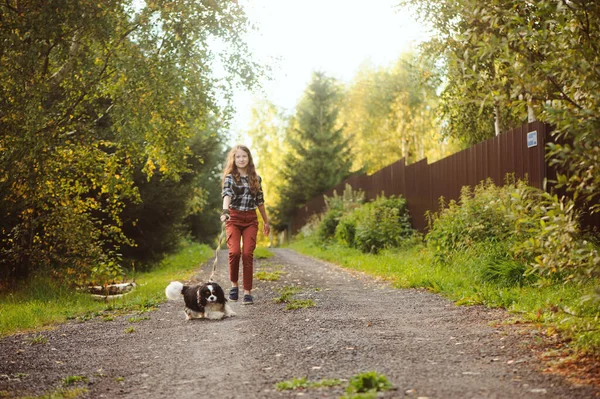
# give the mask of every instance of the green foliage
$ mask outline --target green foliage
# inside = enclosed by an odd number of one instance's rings
[[[349,213],[358,208],[364,203],[364,192],[361,190],[354,191],[350,185],[346,184],[344,191],[342,195],[338,195],[335,189],[332,197],[324,196],[326,206],[326,210],[324,214],[320,216],[320,221],[317,230],[317,235],[319,239],[324,241],[332,239],[335,235],[338,224],[343,215]]]
[[[30,396],[21,397],[21,399],[73,399],[77,398],[82,397],[88,393],[88,389],[80,387],[76,387],[72,388],[58,388],[53,391],[43,395],[34,397]]]
[[[549,194],[520,182],[498,187],[489,182],[479,184],[473,191],[467,187],[463,188],[459,202],[452,202],[438,214],[431,215],[430,230],[426,237],[437,264],[448,265],[457,254],[468,253],[478,245],[499,249],[489,252],[492,258],[484,264],[480,274],[484,280],[505,284],[520,284],[537,280],[543,283],[569,282],[586,283],[591,278],[600,277],[600,252],[598,244],[594,242],[592,236],[584,234],[580,229],[577,210],[572,200]]]
[[[598,245],[598,238],[589,233],[582,232],[578,221],[579,213],[572,200],[565,197],[561,198],[526,186],[522,186],[517,188],[512,197],[511,217],[514,221],[517,231],[528,231],[526,237],[513,245],[512,250],[517,256],[528,261],[532,268],[530,272],[552,280],[567,281],[573,280],[579,283],[584,283],[590,279],[600,277],[600,245]],[[533,217],[527,219],[520,217],[525,209],[529,210]]]
[[[242,10],[231,1],[197,2],[147,2],[133,8],[130,1],[116,0],[98,3],[61,1],[41,4],[25,2],[7,3],[0,6],[0,35],[3,39],[0,51],[0,109],[0,278],[23,278],[40,269],[75,282],[87,281],[93,265],[118,261],[121,247],[135,243],[124,231],[124,213],[125,208],[140,203],[140,188],[134,176],[141,171],[149,178],[158,173],[162,179],[178,181],[188,172],[190,159],[200,154],[192,148],[191,138],[206,127],[212,117],[220,124],[226,123],[230,110],[217,106],[216,87],[224,87],[227,99],[228,88],[211,74],[218,59],[225,67],[228,84],[241,83],[251,87],[259,70],[251,60],[242,36],[247,26]],[[216,55],[211,45],[216,38],[224,44]]]
[[[340,118],[346,126],[345,134],[352,139],[353,170],[363,170],[372,173],[403,158],[409,164],[427,157],[430,161],[440,159],[448,153],[452,144],[441,140],[440,127],[436,110],[439,100],[436,92],[442,77],[438,68],[433,60],[422,57],[415,51],[408,51],[401,54],[393,65],[376,67],[367,64],[363,64],[346,89],[340,111]]]
[[[565,2],[549,0],[526,2],[515,0],[500,2],[482,2],[475,0],[403,0],[401,4],[414,6],[422,18],[433,24],[438,34],[428,45],[433,56],[439,55],[446,66],[447,89],[442,100],[451,113],[446,113],[448,125],[455,130],[451,133],[467,142],[476,142],[480,136],[477,117],[489,117],[492,108],[502,127],[510,127],[514,120],[523,120],[526,115],[553,126],[556,143],[549,145],[550,164],[558,168],[558,187],[563,187],[590,212],[600,211],[600,174],[597,169],[600,158],[600,75],[596,72],[600,67],[597,46],[600,39],[600,2]],[[465,113],[472,114],[472,123],[462,123],[461,119]],[[473,112],[480,109],[478,116]]]
[[[349,384],[346,390],[349,398],[358,398],[354,394],[369,393],[374,393],[389,390],[393,388],[393,386],[384,375],[379,374],[374,371],[369,371],[354,376],[349,380]]]
[[[189,236],[193,237],[195,241],[212,244],[213,238],[221,231],[217,212],[213,209],[220,209],[222,202],[220,188],[220,163],[224,157],[218,137],[223,134],[218,130],[209,130],[197,132],[188,140],[190,153],[187,159],[186,171],[182,172],[176,181],[159,172],[154,173],[150,178],[143,173],[141,164],[134,173],[134,180],[140,196],[139,203],[127,205],[122,214],[123,232],[136,244],[120,249],[124,259],[123,264],[127,265],[134,261],[138,264],[147,264],[156,263],[166,254],[176,251],[180,242]]]
[[[475,243],[490,242],[499,242],[511,239],[514,228],[507,216],[507,210],[510,200],[510,193],[508,188],[502,188],[495,185],[489,180],[479,184],[473,189],[467,186],[462,188],[459,202],[451,201],[446,208],[442,200],[440,214],[430,214],[430,222],[429,231],[426,237],[428,245],[436,256],[436,261],[442,264],[447,263],[455,253],[465,251]]]
[[[302,388],[306,388],[310,385],[309,384],[306,378],[302,377],[303,378],[296,378],[294,377],[293,379],[279,382],[275,384],[276,389],[280,391],[283,390],[293,390]]]
[[[300,289],[294,286],[287,286],[280,289],[280,295],[278,298],[274,298],[274,302],[277,303],[285,303],[290,301],[293,296],[299,292],[300,292]]]
[[[308,381],[305,377],[299,378],[294,377],[290,380],[282,381],[275,384],[276,389],[280,391],[285,390],[294,390],[315,388],[328,387],[333,387],[341,385],[343,383],[337,379],[328,379],[316,381]]]
[[[81,382],[86,382],[87,384],[88,378],[84,376],[74,375],[72,376],[68,376],[63,379],[63,386],[67,387],[70,386],[74,385]]]
[[[314,301],[311,299],[302,300],[298,299],[294,299],[287,302],[286,305],[285,309],[288,310],[292,310],[308,308],[314,307],[315,305]]]
[[[481,277],[483,281],[495,284],[501,286],[508,286],[523,285],[526,280],[526,274],[527,268],[525,264],[514,259],[500,258],[495,258],[492,262],[485,264],[481,271]]]
[[[257,247],[254,252],[254,259],[268,259],[274,256],[273,252],[271,252],[268,248],[262,247]]]
[[[144,313],[165,301],[164,288],[170,281],[187,279],[201,263],[214,256],[214,252],[206,245],[188,244],[182,246],[178,252],[165,258],[150,271],[136,274],[137,288],[133,292],[114,302],[107,303],[94,300],[88,295],[73,290],[43,274],[35,276],[28,281],[20,283],[10,289],[3,289],[0,295],[0,306],[2,313],[0,320],[0,336],[22,331],[33,330],[71,319],[85,320],[95,317],[104,316],[122,312],[133,312]],[[42,338],[36,338],[41,342]]]
[[[396,247],[413,234],[405,198],[398,196],[392,196],[388,198],[382,196],[371,202],[344,215],[337,227],[335,234],[338,241],[352,247],[360,248],[364,252],[377,252],[382,249]]]
[[[280,279],[282,272],[278,271],[274,272],[269,272],[262,270],[255,272],[255,277],[257,280],[264,281],[277,281]]]

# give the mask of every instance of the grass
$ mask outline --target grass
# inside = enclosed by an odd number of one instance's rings
[[[271,252],[271,251],[264,247],[257,247],[254,252],[254,258],[257,259],[266,259],[270,258],[275,255]]]
[[[316,245],[305,239],[292,242],[290,248],[307,255],[334,263],[344,267],[386,279],[396,288],[424,288],[443,295],[452,300],[458,305],[484,305],[491,308],[503,308],[513,313],[520,319],[544,326],[549,335],[558,331],[565,338],[573,341],[577,349],[583,353],[600,355],[600,312],[597,305],[581,303],[581,298],[584,293],[591,292],[599,281],[592,281],[586,286],[579,286],[572,284],[547,284],[537,285],[527,284],[519,285],[497,284],[481,273],[482,256],[467,254],[455,257],[450,265],[443,266],[435,265],[430,251],[421,245],[403,249],[383,251],[376,255],[363,253],[358,250],[334,244],[326,246]]]
[[[280,294],[280,296],[276,298],[274,298],[274,302],[277,303],[284,303],[289,302],[292,298],[292,296],[300,292],[300,289],[294,286],[285,286],[279,290]]]
[[[312,299],[303,300],[291,298],[302,290],[294,286],[287,286],[280,289],[280,296],[274,299],[274,303],[286,303],[286,310],[294,310],[298,309],[314,307],[316,305]]]
[[[48,338],[38,334],[27,338],[26,341],[27,342],[33,345],[38,344],[44,344],[48,343]]]
[[[374,371],[368,371],[353,376],[349,379],[345,390],[346,394],[341,399],[375,399],[378,392],[389,390],[394,388],[385,376]],[[347,380],[337,379],[326,379],[312,382],[303,377],[279,382],[275,384],[275,388],[280,391],[289,390],[302,390],[323,388],[336,387],[342,385]]]
[[[338,379],[327,379],[311,382],[304,378],[294,378],[290,380],[282,381],[275,384],[276,389],[280,391],[287,390],[310,389],[325,387],[332,387],[341,385],[342,381]]]
[[[130,294],[109,303],[94,300],[88,295],[53,284],[43,277],[34,277],[28,284],[19,286],[10,292],[0,293],[0,336],[41,329],[70,319],[83,320],[100,317],[107,321],[116,315],[134,312],[140,315],[154,308],[166,300],[164,293],[165,286],[172,280],[186,280],[201,264],[212,257],[213,251],[207,245],[186,244],[179,252],[166,258],[150,272],[138,273],[136,279],[137,288]]]
[[[281,271],[269,272],[268,271],[260,270],[255,273],[255,278],[262,281],[278,281],[283,273]]]
[[[69,389],[60,388],[53,391],[40,396],[30,396],[22,397],[19,399],[74,399],[82,396],[88,393],[88,389],[84,388],[77,387]]]
[[[68,387],[74,385],[78,383],[83,382],[87,383],[88,379],[84,376],[75,375],[73,376],[68,376],[63,379],[63,386]]]

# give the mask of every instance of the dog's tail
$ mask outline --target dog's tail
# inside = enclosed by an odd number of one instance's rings
[[[167,298],[171,300],[176,300],[180,299],[184,285],[181,282],[175,281],[173,282],[172,282],[166,287],[165,292]]]

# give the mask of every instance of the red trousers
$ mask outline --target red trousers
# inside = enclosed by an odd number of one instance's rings
[[[241,211],[230,209],[230,219],[226,222],[227,244],[229,251],[229,269],[230,281],[234,283],[238,282],[239,277],[240,255],[242,259],[243,269],[243,289],[249,291],[252,289],[253,275],[253,253],[256,247],[256,243],[258,230],[258,220],[256,210],[248,211]],[[240,245],[240,239],[243,243],[243,249]]]

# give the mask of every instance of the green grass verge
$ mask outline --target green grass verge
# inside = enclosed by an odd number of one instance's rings
[[[186,244],[179,252],[166,258],[150,272],[138,273],[135,278],[137,286],[133,292],[120,299],[114,300],[108,303],[92,299],[89,295],[75,292],[66,288],[53,285],[47,279],[38,277],[32,279],[28,284],[20,286],[8,293],[0,294],[0,337],[18,332],[35,330],[71,319],[83,320],[99,316],[104,316],[106,321],[110,320],[110,315],[115,313],[134,312],[142,313],[153,308],[158,304],[166,300],[164,290],[167,284],[173,280],[186,280],[204,262],[214,255],[212,249],[206,245]]]
[[[28,396],[22,397],[19,399],[75,399],[83,396],[88,393],[88,388],[75,387],[77,388],[64,389],[66,388],[60,388],[46,394],[39,396]]]
[[[306,239],[292,242],[290,248],[307,255],[334,263],[346,268],[360,271],[386,279],[396,288],[425,288],[433,292],[439,293],[454,301],[458,305],[475,305],[480,304],[494,308],[503,308],[516,314],[520,319],[537,323],[544,328],[544,333],[550,336],[559,332],[565,337],[572,340],[578,350],[587,353],[600,354],[600,310],[596,304],[582,303],[581,297],[598,285],[599,281],[591,281],[586,287],[573,284],[506,286],[485,282],[480,273],[481,258],[471,254],[455,257],[451,265],[436,266],[428,249],[420,245],[409,248],[383,251],[376,255],[363,253],[358,250],[335,244],[325,246],[315,245]]]

